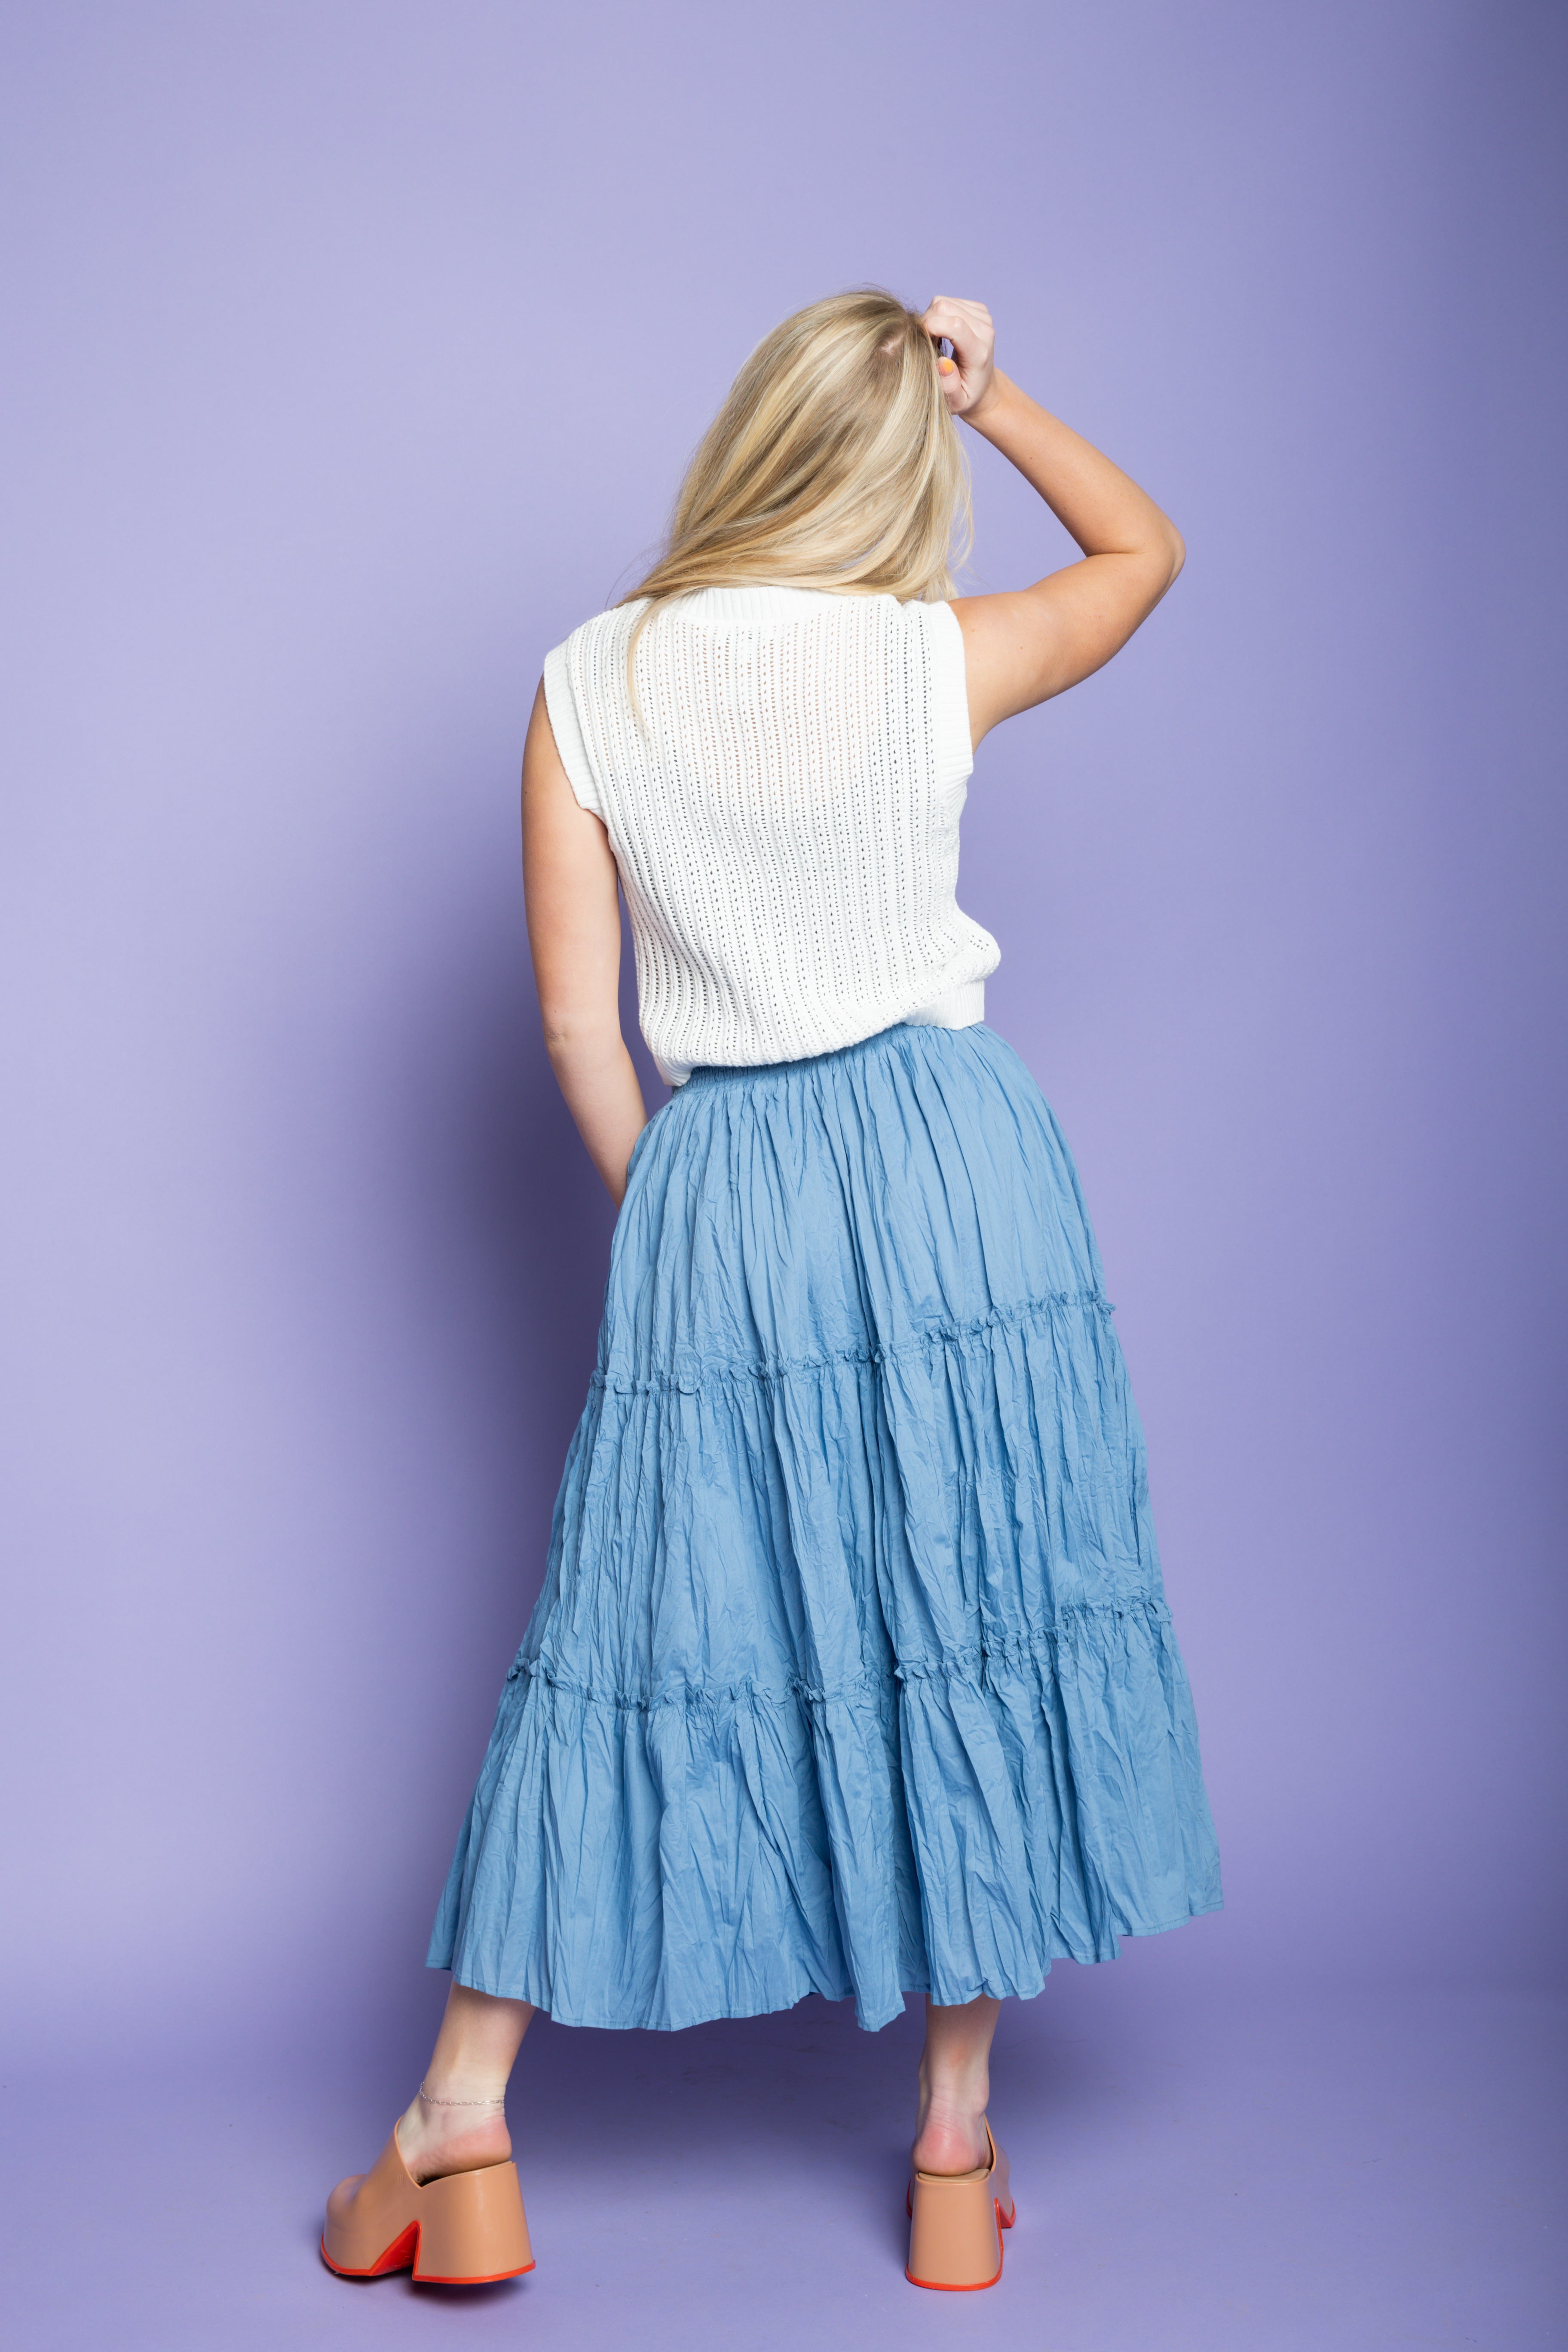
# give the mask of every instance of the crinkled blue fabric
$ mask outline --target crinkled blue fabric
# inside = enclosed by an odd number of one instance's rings
[[[1221,1905],[1218,1861],[1188,1683],[1172,1631],[1149,1513],[1144,1446],[1076,1171],[1052,1112],[1019,1055],[994,1029],[898,1024],[840,1051],[757,1069],[700,1068],[638,1136],[614,1235],[597,1360],[556,1500],[545,1584],[509,1677],[433,1932],[428,1960],[479,1990],[526,1999],[566,2024],[672,2028],[853,1995],[861,2024],[879,2028],[920,1989],[944,2002],[1037,1993],[1054,1958],[1110,1959],[1123,1936],[1162,1931]]]

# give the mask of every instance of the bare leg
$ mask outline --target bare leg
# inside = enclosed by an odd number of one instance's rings
[[[518,2051],[534,2010],[524,2001],[489,1996],[454,1982],[422,2089],[430,2096],[416,2095],[396,2126],[398,2145],[410,2172],[417,2181],[505,2161],[511,2152],[503,2105],[440,2105],[434,2102],[482,2102],[502,2098]]]
[[[975,2169],[988,2162],[988,2151],[982,2122],[989,2099],[989,2052],[1000,2011],[1000,2000],[984,1995],[963,2005],[939,2005],[928,2000],[926,2041],[920,2065],[917,2131],[912,2158],[917,2169],[943,2174],[957,2174]]]

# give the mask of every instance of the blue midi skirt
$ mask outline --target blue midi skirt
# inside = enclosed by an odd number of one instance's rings
[[[1221,1905],[1218,1861],[1188,1683],[1171,1628],[1148,1506],[1144,1445],[1079,1181],[1058,1123],[1020,1055],[986,1024],[956,1030],[901,1023],[840,1051],[760,1068],[700,1067],[638,1135],[614,1234],[597,1359],[555,1503],[545,1583],[511,1669],[439,1908],[427,1958],[468,1987],[527,2000],[570,2025],[673,2028],[853,1995],[861,2025],[880,2028],[921,1989],[942,2002],[1037,1993],[1054,1958],[1110,1959],[1121,1936],[1163,1931]]]

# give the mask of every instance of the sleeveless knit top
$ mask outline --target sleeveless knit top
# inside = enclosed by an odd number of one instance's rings
[[[662,608],[636,648],[637,706],[627,688],[627,644],[643,600],[593,617],[547,656],[543,683],[552,734],[576,800],[604,821],[625,888],[635,946],[640,1027],[662,1076],[679,1087],[698,1065],[752,1066],[835,1051],[903,1020],[961,1027],[984,1020],[984,979],[1000,961],[998,943],[955,904],[960,817],[973,765],[962,633],[951,605],[768,585],[700,590]]]

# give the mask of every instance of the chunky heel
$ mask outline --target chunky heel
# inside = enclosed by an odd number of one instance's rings
[[[1003,2263],[1000,2231],[1012,2227],[1016,2212],[1010,2192],[1008,2161],[997,2147],[986,2121],[989,2164],[968,2174],[952,2176],[914,2171],[906,2204],[910,2217],[910,2252],[905,2276],[917,2286],[946,2291],[975,2291],[994,2284],[1001,2278]]]
[[[511,2161],[444,2176],[423,2184],[414,2181],[402,2158],[395,2128],[371,2172],[342,2181],[330,2196],[321,2249],[323,2260],[338,2275],[366,2279],[411,2268],[417,2283],[459,2285],[488,2284],[525,2273],[534,2266],[516,2168]]]
[[[415,2281],[450,2284],[475,2284],[517,2275],[534,2266],[515,2164],[510,2162],[437,2179],[423,2186],[425,2206],[413,2272]]]

